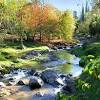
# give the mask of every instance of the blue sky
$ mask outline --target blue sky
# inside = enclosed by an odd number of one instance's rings
[[[60,10],[64,10],[69,9],[73,11],[78,11],[78,14],[80,14],[81,10],[82,4],[85,4],[86,0],[49,0],[49,3],[53,5]]]

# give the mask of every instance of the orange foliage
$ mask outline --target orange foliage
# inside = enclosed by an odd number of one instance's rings
[[[42,6],[38,4],[34,5],[36,4],[30,4],[32,3],[25,5],[18,13],[18,17],[20,18],[22,23],[26,26],[27,26],[27,28],[35,29],[33,28],[37,27],[42,26],[48,22],[49,20],[53,20],[51,21],[55,20],[59,19],[58,18],[54,10],[54,8],[48,5],[46,5],[42,7]]]

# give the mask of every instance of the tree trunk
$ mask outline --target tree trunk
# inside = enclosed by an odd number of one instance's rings
[[[42,33],[40,31],[40,42],[42,42]]]
[[[34,33],[33,37],[33,41],[34,43],[36,33]]]
[[[51,36],[52,35],[49,35],[48,37],[48,41],[50,44]]]
[[[22,36],[20,37],[21,47],[23,49],[25,49],[25,47],[23,43],[23,37]]]

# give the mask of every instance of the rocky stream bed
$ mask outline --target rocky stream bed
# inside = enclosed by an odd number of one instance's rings
[[[43,68],[42,70],[31,68],[32,69],[26,68],[13,68],[9,74],[2,75],[4,74],[0,73],[0,100],[56,100],[56,96],[58,92],[67,93],[74,93],[76,92],[74,78],[79,76],[81,74],[82,70],[82,69],[79,65],[79,63],[80,59],[74,55],[68,54],[70,56],[66,57],[69,59],[61,59],[55,55],[57,54],[53,53],[58,51],[53,50],[45,51],[36,51],[34,50],[21,57],[21,59],[25,60],[26,59],[34,58],[38,59],[41,64]],[[64,51],[63,50],[59,50],[60,53]],[[46,57],[42,58],[43,55],[46,55]],[[65,56],[67,56],[66,54]],[[68,50],[68,47],[67,48]]]

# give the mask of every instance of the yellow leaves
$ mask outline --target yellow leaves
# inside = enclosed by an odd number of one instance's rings
[[[49,21],[56,20],[57,20],[57,15],[55,11],[54,12],[54,8],[52,8],[52,7],[47,5],[42,7],[40,6],[42,5],[36,4],[30,4],[32,3],[28,4],[24,6],[22,6],[24,7],[20,10],[19,15],[21,19],[23,24],[30,28],[39,27],[42,25],[42,27],[45,23],[46,25],[49,20],[51,20]]]
[[[3,3],[4,1],[5,0],[0,0],[0,3]]]
[[[67,11],[62,14],[61,20],[60,24],[61,30],[64,36],[63,36],[65,40],[69,40],[67,41],[72,40],[73,35],[75,27],[75,21],[71,12],[67,10]]]

